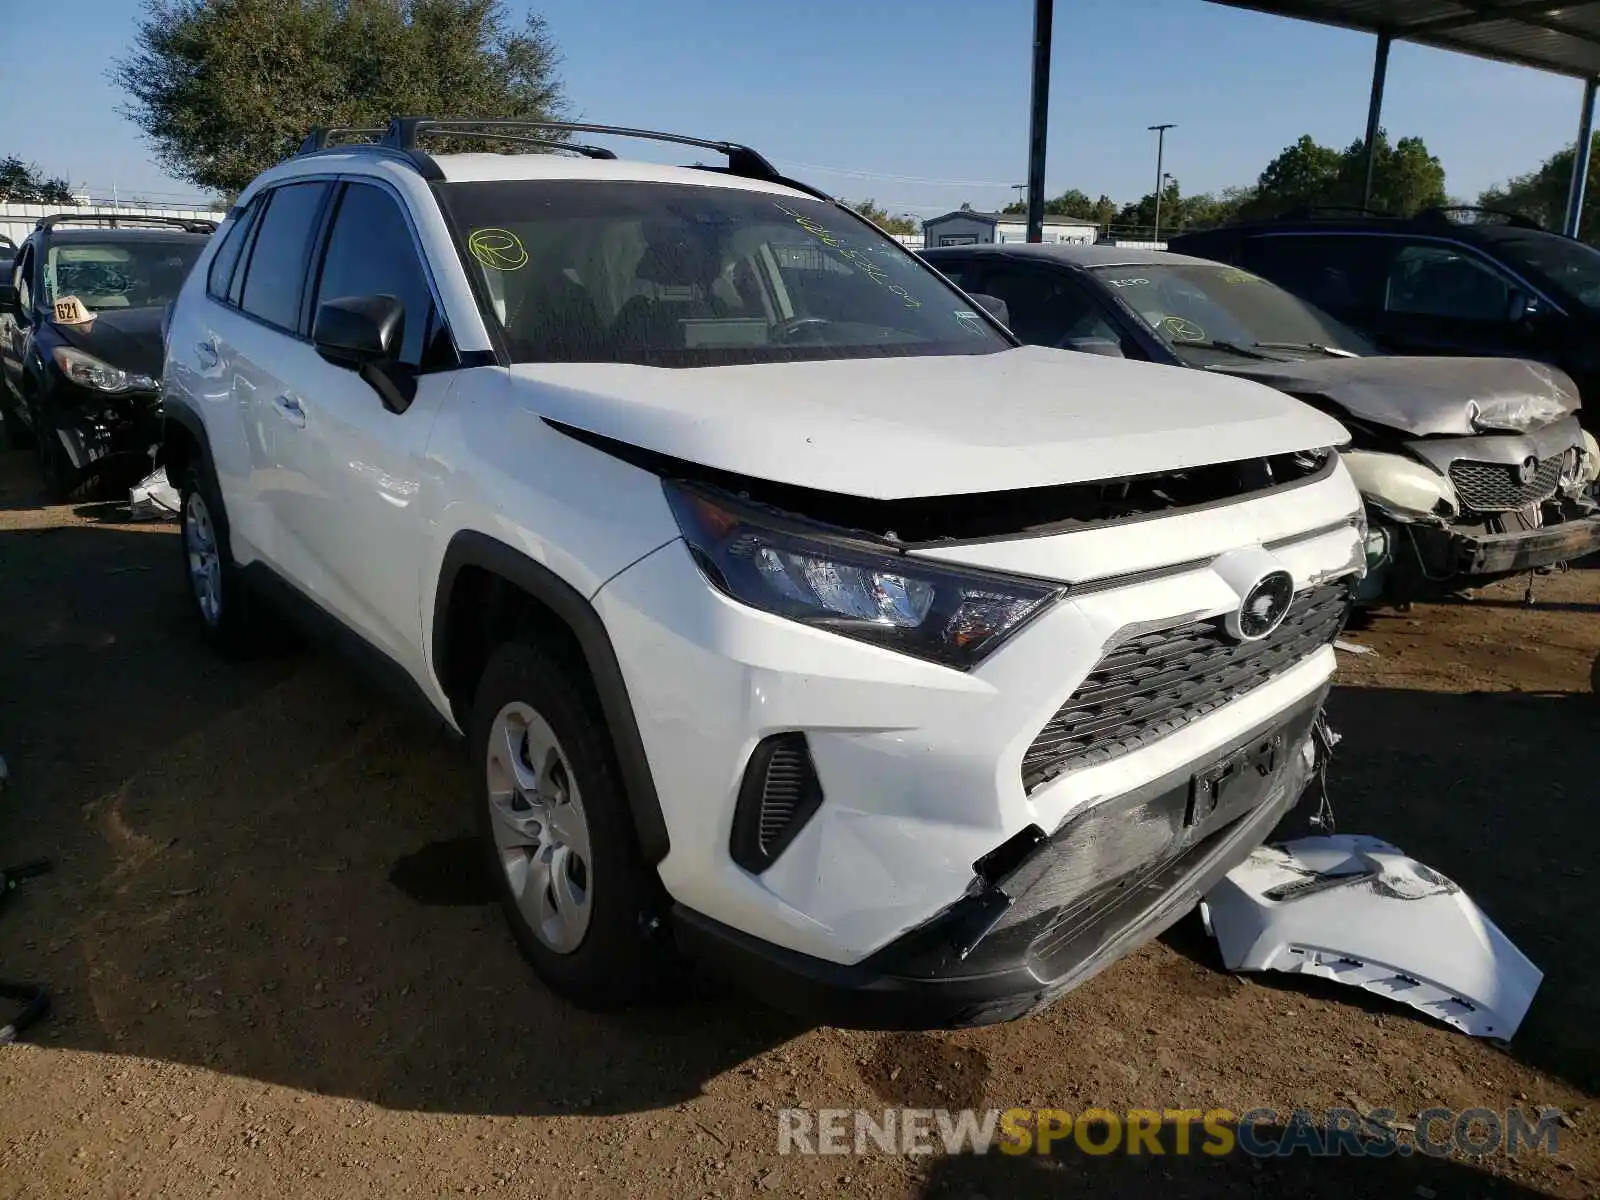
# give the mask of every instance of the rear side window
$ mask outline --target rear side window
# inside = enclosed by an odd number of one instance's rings
[[[404,310],[400,362],[420,368],[433,317],[432,295],[409,226],[395,199],[378,187],[351,183],[342,194],[330,233],[316,297],[316,305],[338,298],[388,295],[400,300]]]
[[[246,269],[241,297],[241,309],[254,317],[288,331],[299,332],[301,307],[311,248],[328,185],[322,181],[285,185],[273,190],[266,210],[260,219]]]
[[[1381,294],[1381,275],[1376,263],[1372,238],[1356,236],[1266,236],[1246,240],[1243,265],[1300,297],[1332,312],[1377,309]]]
[[[235,269],[241,257],[241,252],[247,243],[251,228],[261,207],[260,202],[256,199],[237,219],[213,259],[208,274],[208,294],[214,299],[226,301]]]
[[[1475,256],[1445,244],[1415,243],[1401,247],[1389,268],[1385,304],[1387,312],[1485,322],[1509,321],[1511,289],[1508,280]]]

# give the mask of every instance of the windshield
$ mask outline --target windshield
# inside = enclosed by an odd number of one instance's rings
[[[1593,311],[1600,311],[1600,252],[1587,244],[1553,234],[1518,231],[1498,239],[1502,252],[1511,265],[1520,267],[1540,280],[1551,289]]]
[[[175,299],[189,271],[206,244],[204,237],[185,239],[143,239],[120,242],[61,241],[51,244],[46,258],[44,284],[49,305],[74,296],[90,311],[130,308],[161,307]]]
[[[1375,348],[1358,334],[1307,302],[1255,275],[1232,266],[1180,263],[1096,267],[1093,273],[1150,325],[1154,332],[1174,351],[1187,358],[1238,356],[1238,352],[1266,351],[1251,357],[1282,357],[1303,348],[1307,354],[1319,354],[1318,346],[1362,356],[1376,353]]]
[[[503,330],[513,361],[604,361],[680,367],[835,358],[989,353],[1012,344],[939,277],[897,243],[832,205],[809,199],[725,187],[600,181],[500,181],[443,185],[441,189],[464,242],[464,259]]]

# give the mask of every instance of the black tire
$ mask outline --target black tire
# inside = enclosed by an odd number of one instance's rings
[[[180,512],[179,556],[182,564],[187,603],[212,647],[226,657],[240,659],[252,657],[270,644],[265,621],[232,556],[225,508],[209,471],[199,462],[186,467],[179,480]],[[209,521],[217,564],[216,606],[211,611],[203,604],[195,577],[193,557],[199,550],[191,544],[195,533],[190,521],[203,514]],[[200,511],[191,513],[192,504],[200,506]]]
[[[18,450],[30,449],[33,445],[32,431],[22,420],[17,410],[14,399],[0,390],[0,432],[4,434],[5,442],[8,448]],[[4,385],[0,384],[0,389],[4,389]]]
[[[583,1008],[602,1012],[664,997],[674,991],[679,968],[667,924],[667,897],[657,875],[643,860],[612,746],[596,702],[579,671],[538,643],[513,640],[494,650],[479,683],[470,721],[469,747],[473,757],[471,799],[485,864],[519,950],[549,989]],[[492,771],[488,743],[503,710],[512,705],[525,706],[545,722],[555,739],[561,765],[581,799],[581,818],[586,826],[589,857],[583,876],[589,900],[587,926],[573,949],[554,950],[520,908],[496,838],[496,818],[491,815]]]
[[[54,504],[66,503],[72,500],[81,485],[74,480],[72,467],[53,430],[47,426],[39,434],[34,443],[35,454],[47,499]]]

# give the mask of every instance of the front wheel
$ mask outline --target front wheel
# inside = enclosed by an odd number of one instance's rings
[[[259,618],[232,557],[225,509],[207,473],[198,465],[190,465],[180,477],[181,550],[187,592],[191,609],[198,617],[205,636],[215,649],[232,658],[248,657],[264,644]]]
[[[539,644],[519,641],[503,645],[492,655],[478,688],[471,723],[471,746],[476,763],[472,799],[480,839],[503,909],[519,949],[548,987],[582,1007],[599,1010],[618,1008],[665,992],[676,966],[666,931],[664,888],[641,854],[605,726],[577,671]]]
[[[4,384],[0,382],[0,430],[4,435],[7,447],[16,450],[26,450],[33,446],[33,432],[23,420],[12,397],[7,394]]]

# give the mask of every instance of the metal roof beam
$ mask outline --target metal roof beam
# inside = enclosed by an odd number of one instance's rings
[[[1596,0],[1571,0],[1567,3],[1554,3],[1549,0],[1527,0],[1515,3],[1499,4],[1458,0],[1473,11],[1449,17],[1435,18],[1412,23],[1398,22],[1392,26],[1395,35],[1403,37],[1422,36],[1465,29],[1499,20],[1524,20],[1531,17],[1547,17],[1563,11],[1593,7]]]

